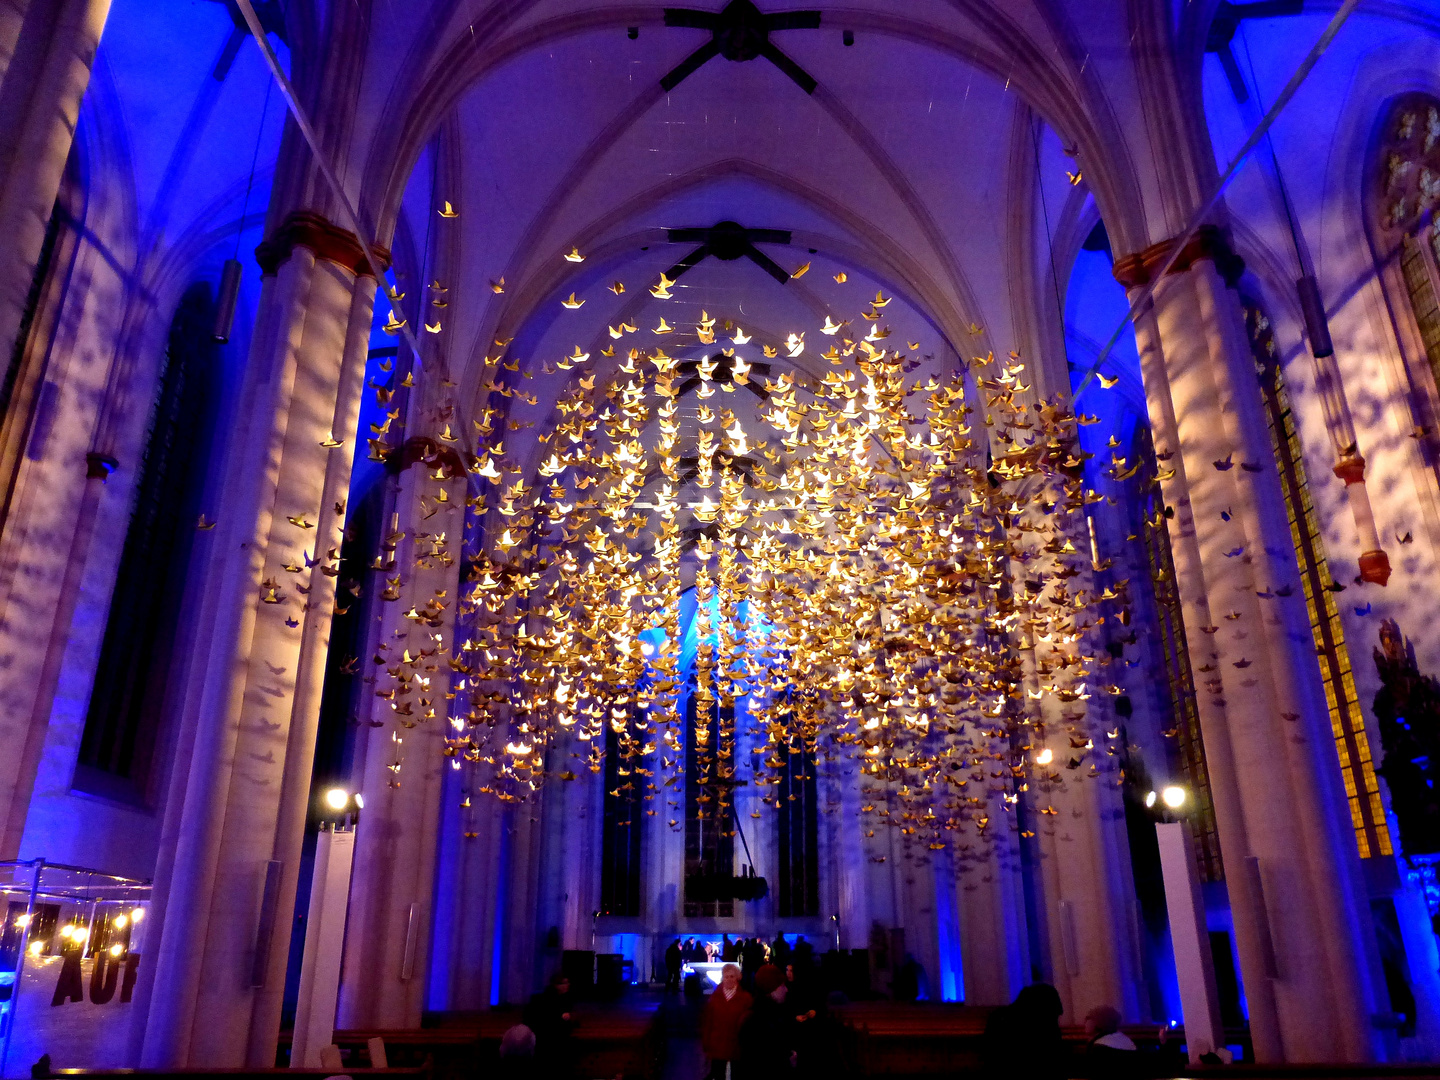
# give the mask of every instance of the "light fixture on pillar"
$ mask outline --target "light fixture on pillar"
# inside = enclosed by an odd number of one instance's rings
[[[1168,785],[1162,789],[1160,795],[1162,803],[1170,810],[1177,811],[1184,807],[1187,800],[1187,790],[1179,785]]]

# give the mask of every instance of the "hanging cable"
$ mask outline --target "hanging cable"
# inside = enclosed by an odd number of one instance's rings
[[[1187,243],[1209,216],[1243,164],[1293,97],[1330,45],[1342,26],[1358,5],[1361,0],[1345,0],[1306,57],[1297,68],[1270,109],[1251,133],[1219,180],[1214,191],[1193,213],[1186,227],[1170,245],[1169,254],[1132,302],[1128,311],[1100,351],[1097,357],[1075,390],[1076,396],[1087,387],[1125,330],[1150,301],[1158,284],[1174,265]],[[243,5],[248,6],[248,0],[237,0]]]
[[[250,0],[234,0],[249,28],[302,136],[310,148],[317,167],[334,195],[348,226],[362,248],[371,272],[390,305],[393,320],[400,325],[396,328],[414,354],[418,356],[420,351],[413,330],[402,316],[399,293],[385,278],[374,246],[359,221],[358,214],[329,162],[316,133],[277,57],[267,38]]]
[[[216,303],[214,327],[212,333],[214,340],[221,343],[228,341],[234,322],[243,267],[238,256],[254,180],[273,83],[267,79],[265,97],[262,106],[254,151],[240,218],[237,226],[234,251],[231,258],[224,262]]]

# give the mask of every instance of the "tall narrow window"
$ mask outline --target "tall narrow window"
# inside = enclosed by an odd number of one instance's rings
[[[807,744],[801,735],[793,735],[787,740],[784,764],[780,772],[776,796],[778,803],[778,867],[777,914],[781,917],[814,916],[820,914],[816,762],[813,744]]]
[[[645,784],[637,760],[624,755],[620,736],[606,724],[605,747],[601,885],[599,908],[601,914],[615,916],[639,916],[641,912],[641,865],[644,810],[643,795]]]
[[[1371,240],[1392,305],[1400,309],[1408,299],[1410,322],[1403,310],[1395,311],[1400,341],[1427,362],[1436,384],[1440,386],[1440,274],[1437,270],[1440,248],[1435,211],[1440,205],[1440,99],[1421,93],[1410,93],[1397,98],[1383,118],[1371,176]]]
[[[686,891],[684,913],[686,917],[731,917],[734,913],[734,901],[697,897],[691,883],[697,879],[730,876],[734,870],[733,791],[721,790],[720,776],[733,773],[733,710],[714,703],[698,703],[692,682],[692,691],[688,698],[686,723],[685,862]],[[708,732],[708,749],[702,750],[694,736],[702,716]]]
[[[1222,881],[1224,874],[1193,679],[1179,593],[1157,476],[1158,466],[1149,425],[1140,422],[1136,427],[1134,459],[1142,465],[1135,479],[1135,496],[1127,502],[1142,518],[1133,525],[1143,544],[1155,608],[1155,626],[1166,669],[1166,701],[1181,768],[1193,793],[1194,807],[1191,817],[1202,880]]]
[[[151,761],[165,701],[171,658],[206,462],[217,371],[217,347],[212,338],[213,302],[208,284],[196,284],[184,295],[172,323],[158,391],[138,472],[134,506],[125,539],[82,739],[74,784],[78,789],[127,801],[146,802]]]
[[[1255,303],[1245,301],[1246,320],[1286,505],[1316,652],[1318,657],[1344,785],[1360,856],[1391,855],[1393,849],[1379,794],[1379,787],[1368,741],[1322,541],[1318,517],[1311,500],[1303,464],[1302,450],[1279,363],[1271,323]]]

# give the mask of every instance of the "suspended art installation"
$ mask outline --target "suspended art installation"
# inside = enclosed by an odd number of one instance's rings
[[[1086,506],[1103,498],[1086,487],[1076,417],[1063,400],[1038,401],[1019,358],[976,358],[970,370],[933,372],[934,360],[887,348],[881,294],[856,324],[832,322],[759,348],[741,328],[702,313],[695,339],[714,354],[684,361],[660,348],[625,347],[638,328],[622,323],[597,361],[578,347],[550,368],[574,372],[534,455],[506,454],[504,399],[526,396],[514,364],[498,365],[476,427],[467,520],[472,553],[458,605],[447,757],[475,768],[477,792],[516,803],[546,784],[601,770],[608,724],[626,777],[660,807],[685,778],[687,737],[698,763],[700,814],[728,823],[738,784],[774,789],[789,752],[858,760],[867,832],[882,820],[929,849],[983,850],[1022,799],[1044,815],[1058,786],[1118,773],[1105,759],[1121,748],[1091,699],[1116,694],[1101,626],[1127,623],[1126,588],[1099,559]],[[390,664],[379,686],[403,728],[434,721],[433,688],[409,653]],[[810,350],[827,369],[822,379],[779,368]],[[1127,462],[1112,455],[1110,473],[1123,478]]]

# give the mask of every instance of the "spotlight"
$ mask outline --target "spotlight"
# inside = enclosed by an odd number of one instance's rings
[[[331,809],[338,812],[344,810],[350,801],[350,795],[345,789],[337,787],[328,790],[324,797],[326,805]]]
[[[145,909],[135,908],[130,913],[130,920],[132,924],[141,922],[145,916]]]
[[[75,934],[75,926],[68,924],[61,927],[59,931],[60,936],[65,939],[69,939]]]
[[[353,797],[356,808],[363,810],[364,806],[364,801],[363,794],[357,792]]]
[[[112,926],[118,930],[122,929],[130,922],[125,914],[119,914],[112,919]]]
[[[1155,805],[1157,800],[1157,794],[1153,789],[1145,795],[1145,806],[1152,809]]]
[[[1172,785],[1164,788],[1161,793],[1161,799],[1167,807],[1173,810],[1177,810],[1185,804],[1187,797],[1187,792],[1183,787]]]
[[[113,958],[119,958],[123,950],[121,945],[117,943],[113,945],[109,948],[109,955]]]
[[[19,928],[25,928],[31,921],[32,917],[30,913],[26,913],[18,916],[15,921],[15,925]]]
[[[44,942],[38,939],[30,942],[28,949],[29,953],[33,956],[39,956],[44,947]]]
[[[1034,758],[1036,764],[1043,766],[1051,763],[1053,759],[1053,750],[1047,747],[1037,752]]]

